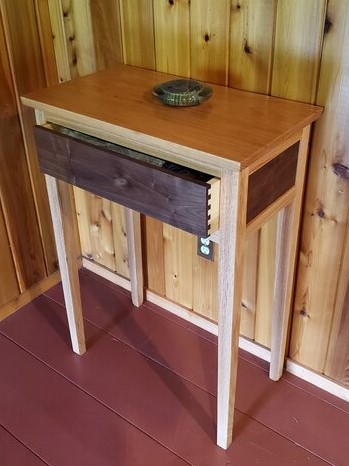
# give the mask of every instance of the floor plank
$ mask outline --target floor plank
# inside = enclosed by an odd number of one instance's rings
[[[27,448],[12,435],[0,425],[0,462],[1,466],[42,466],[47,466],[47,463],[45,463]]]
[[[212,394],[216,394],[216,375],[217,371],[216,364],[217,355],[215,347],[210,341],[191,331],[191,327],[187,328],[181,325],[175,325],[173,321],[153,311],[149,305],[142,306],[140,309],[131,307],[130,297],[129,293],[120,292],[120,288],[106,286],[82,273],[80,279],[82,294],[82,303],[85,319],[102,329],[108,332],[117,339],[139,350],[155,361],[162,364],[166,367]],[[61,286],[55,286],[50,291],[48,296],[63,305],[64,301]]]
[[[0,336],[0,369],[2,376],[0,380],[0,423],[50,465],[64,466],[129,465],[144,465],[144,457],[154,458],[154,464],[182,466],[187,464],[101,404],[86,394],[3,336]],[[64,351],[62,355],[77,372],[82,368],[82,358]],[[26,328],[40,341],[34,327],[31,326]],[[25,463],[12,463],[11,466],[26,465]],[[51,344],[45,337],[45,344]],[[55,336],[59,338],[54,329]]]
[[[233,461],[240,465],[280,466],[280,457],[283,465],[326,465],[324,461],[247,416],[237,411],[236,415],[234,443],[226,453],[214,445],[215,433],[216,400],[214,396],[181,378],[166,368],[145,357],[136,350],[90,324],[86,324],[88,352],[80,358],[71,352],[64,314],[60,305],[45,297],[40,297],[23,310],[1,323],[0,330],[37,357],[112,410],[192,465],[208,466],[225,465]],[[79,400],[72,402],[70,397],[69,411],[80,419],[79,426],[68,424],[70,435],[81,425],[90,426],[92,421],[86,413],[86,409]],[[111,425],[107,431],[98,426],[94,433],[98,432],[97,438],[112,436],[124,443],[125,435]],[[60,413],[69,398],[64,388],[57,401],[59,408],[59,425],[64,426],[67,421]],[[32,427],[26,422],[20,434],[25,436]],[[32,391],[41,381],[32,377]],[[36,402],[43,396],[45,406],[47,395],[40,393]],[[25,403],[33,404],[24,391]],[[154,461],[150,464],[167,464]],[[4,353],[0,344],[0,355]],[[53,373],[46,367],[45,372]],[[13,356],[10,365],[14,365]],[[161,355],[161,348],[156,349]],[[57,400],[51,395],[50,400]],[[92,417],[99,416],[95,412]]]
[[[285,374],[282,380],[276,383],[267,378],[268,364],[241,351],[237,393],[236,407],[241,411],[269,428],[333,464],[347,464],[346,448],[347,438],[346,434],[349,430],[349,417],[348,413],[349,403],[344,402],[300,380],[289,374]],[[154,315],[149,305],[129,313],[130,303],[128,294],[118,288],[94,279],[92,275],[82,274],[81,281],[83,304],[85,315],[88,320],[109,332],[113,337],[132,346],[186,379],[212,394],[216,395],[216,371],[217,349],[215,344],[192,333],[183,326],[174,325],[173,321]],[[58,287],[51,291],[51,297],[59,302],[63,299]],[[333,429],[333,422],[338,426],[338,431]]]

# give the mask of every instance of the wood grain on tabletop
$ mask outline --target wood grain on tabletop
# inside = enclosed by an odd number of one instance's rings
[[[126,132],[139,132],[147,135],[165,140],[167,147],[171,148],[171,142],[210,154],[216,154],[214,163],[234,166],[238,165],[247,166],[258,157],[266,153],[289,136],[321,116],[322,109],[304,104],[281,100],[213,85],[213,97],[200,106],[181,109],[164,106],[151,95],[151,89],[157,83],[169,79],[169,75],[154,72],[138,68],[121,65],[114,68],[53,87],[32,93],[23,99],[26,104],[45,110],[61,109],[61,114],[78,115],[80,120],[85,119],[96,122],[112,124],[117,135],[118,128],[127,128]],[[231,112],[231,108],[238,108],[239,112]],[[183,132],[183,127],[188,127],[187,131]],[[157,143],[152,139],[152,145]],[[217,147],[217,139],[220,143]]]

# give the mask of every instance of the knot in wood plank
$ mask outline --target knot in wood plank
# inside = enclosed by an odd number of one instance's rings
[[[349,168],[343,164],[339,163],[334,163],[332,166],[333,171],[335,175],[340,177],[341,178],[345,179],[349,179]]]

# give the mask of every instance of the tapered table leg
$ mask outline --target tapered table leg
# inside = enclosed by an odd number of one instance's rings
[[[235,172],[223,170],[221,178],[220,217],[219,261],[218,276],[218,300],[219,306],[218,329],[218,384],[217,407],[217,444],[224,449],[228,448],[232,440],[237,370],[239,333],[242,295],[242,284],[246,228],[247,174],[243,172]]]
[[[132,303],[138,307],[143,303],[144,297],[144,283],[143,276],[142,253],[141,223],[140,213],[127,208],[125,208],[126,224],[126,230],[128,249],[129,264],[130,274]]]
[[[81,303],[79,277],[78,276],[78,259],[76,256],[76,238],[74,229],[75,213],[74,205],[72,195],[72,187],[63,182],[59,182],[54,178],[48,175],[45,175],[46,182],[51,213],[58,257],[68,322],[73,351],[81,355],[86,351]]]
[[[304,128],[299,148],[297,169],[295,185],[296,190],[294,199],[291,203],[279,212],[278,217],[275,277],[272,322],[270,375],[270,378],[278,381],[282,374],[284,365],[289,319],[291,309],[295,270],[297,246],[298,242],[302,201],[310,132],[310,126]]]

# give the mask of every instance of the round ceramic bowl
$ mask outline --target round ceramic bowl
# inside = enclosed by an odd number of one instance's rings
[[[212,93],[212,88],[194,80],[186,79],[176,79],[162,83],[154,87],[153,94],[163,103],[170,106],[194,106],[199,104],[211,97]]]

